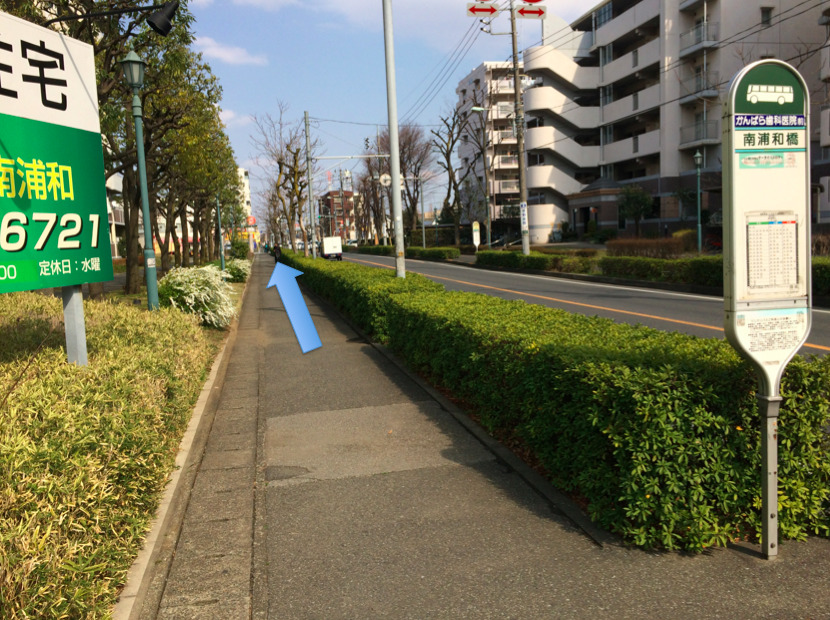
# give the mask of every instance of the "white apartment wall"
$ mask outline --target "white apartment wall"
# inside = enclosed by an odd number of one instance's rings
[[[525,50],[525,71],[532,77],[541,77],[545,85],[527,92],[525,100],[528,111],[565,119],[579,115],[578,127],[585,128],[584,115],[574,104],[561,101],[564,91],[555,86],[563,83],[585,90],[598,88],[600,84],[636,74],[628,54],[615,58],[603,68],[580,66],[574,59],[590,46],[593,54],[598,55],[600,46],[614,43],[618,38],[658,20],[660,31],[656,41],[646,41],[638,51],[642,67],[653,66],[652,47],[659,46],[659,86],[638,91],[640,109],[659,110],[659,128],[645,126],[647,133],[639,136],[639,149],[635,154],[627,138],[618,138],[602,151],[603,162],[633,160],[653,152],[658,155],[656,167],[647,162],[643,165],[649,176],[676,178],[693,173],[692,157],[696,148],[681,149],[681,128],[695,125],[697,113],[705,112],[707,120],[718,122],[722,114],[721,103],[732,77],[746,64],[764,57],[786,59],[797,67],[813,90],[818,88],[822,69],[820,53],[811,54],[806,61],[800,62],[797,54],[820,48],[826,38],[824,27],[818,25],[822,7],[816,7],[799,15],[788,0],[743,0],[739,8],[730,0],[701,0],[693,10],[680,11],[680,5],[689,6],[688,0],[643,0],[597,29],[593,42],[590,33],[563,32],[561,19],[543,27],[546,45]],[[704,66],[704,54],[683,55],[682,36],[694,28],[697,20],[705,18],[710,25],[716,25],[718,45],[705,53],[705,66],[708,74],[717,74],[720,97],[680,104],[679,100],[686,93],[681,86],[683,80],[694,76],[694,65]],[[602,107],[598,126],[625,119],[627,110],[632,108],[629,96]],[[562,178],[563,166],[557,173],[541,169],[528,176],[536,183],[547,178],[551,192],[570,185]],[[707,158],[703,170],[720,170],[720,144],[699,147]],[[586,165],[591,156],[587,146],[585,157],[574,154],[574,142],[562,141],[569,149],[559,154],[580,165]],[[819,135],[819,98],[812,98],[812,132],[815,140]],[[759,27],[762,7],[772,7],[772,24],[765,28]],[[528,143],[538,147],[545,142],[533,135],[538,129],[529,128]],[[830,110],[825,115],[828,125],[825,134],[830,137]],[[830,82],[829,65],[823,72]],[[823,7],[830,14],[830,0]],[[687,36],[683,39],[684,45],[693,40]],[[830,52],[823,60],[830,65]],[[538,128],[540,134],[551,129]]]

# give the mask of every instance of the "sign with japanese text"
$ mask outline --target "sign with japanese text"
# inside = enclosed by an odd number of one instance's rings
[[[809,183],[809,95],[803,80],[796,70],[780,60],[764,60],[749,65],[734,78],[725,104],[723,152],[724,206],[724,292],[726,333],[730,343],[759,369],[766,394],[777,397],[782,370],[808,337],[811,321]]]
[[[0,12],[0,293],[108,281],[113,277],[93,51],[91,46]]]

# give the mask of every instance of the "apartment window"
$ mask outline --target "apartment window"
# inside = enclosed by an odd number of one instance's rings
[[[638,110],[639,106],[639,92],[635,92],[632,96],[632,106],[633,110]]]
[[[601,144],[611,144],[614,140],[613,129],[613,125],[606,125],[601,127],[600,131],[601,135]]]
[[[765,27],[771,26],[773,7],[761,7],[761,25]]]
[[[639,149],[639,137],[640,136],[636,135],[632,137],[632,152],[634,153],[638,153]]]
[[[613,90],[612,85],[608,85],[610,86],[600,87],[600,105],[603,106],[609,104],[613,101]]]
[[[613,61],[613,44],[609,44],[599,48],[599,63],[601,67],[606,65]]]
[[[632,53],[632,68],[636,68],[638,65],[638,54],[639,50],[635,49]]]
[[[598,8],[595,14],[595,20],[597,29],[612,19],[612,3],[610,2]]]

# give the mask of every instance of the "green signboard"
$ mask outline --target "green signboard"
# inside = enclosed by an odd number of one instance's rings
[[[101,138],[98,117],[93,57],[90,46],[4,14],[0,14],[0,26],[6,46],[0,48],[0,293],[54,287],[61,287],[112,280],[113,276]]]

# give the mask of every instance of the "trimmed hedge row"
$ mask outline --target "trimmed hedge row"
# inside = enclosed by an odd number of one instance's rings
[[[516,252],[494,251],[482,251],[476,255],[476,264],[511,269],[527,269],[571,273],[597,274],[609,277],[695,285],[716,288],[723,288],[723,259],[720,255],[673,259],[620,256],[605,256],[597,258],[547,254],[532,251],[528,256]],[[813,256],[812,261],[812,286],[814,295],[830,297],[830,257]]]
[[[358,246],[356,251],[359,253],[366,254],[388,256],[394,256],[395,252],[394,246],[382,245],[361,245],[363,246]]]
[[[390,347],[413,368],[470,406],[490,432],[513,435],[530,448],[559,487],[585,498],[592,519],[644,548],[699,550],[740,538],[756,538],[760,533],[761,477],[760,424],[755,397],[756,381],[752,369],[724,342],[614,323],[609,320],[475,294],[430,290],[414,277],[410,295],[402,282],[394,287],[377,287],[388,272],[347,264],[337,271],[300,259],[296,266],[311,276],[302,282],[337,304],[343,291],[371,286],[371,293],[355,293],[349,306],[361,315],[361,324],[371,326],[374,312],[383,316],[375,336]],[[797,357],[789,366],[782,383],[779,464],[780,531],[783,537],[803,539],[809,534],[830,534],[830,469],[824,429],[830,415],[827,386],[830,381],[830,358],[808,361]],[[357,300],[364,295],[372,302],[371,312]]]
[[[476,256],[476,264],[513,269],[524,269],[554,271],[566,273],[591,273],[594,269],[594,258],[572,254],[556,254],[531,251],[529,255],[525,255],[519,252],[506,251],[480,251]]]
[[[108,618],[155,511],[211,359],[211,347],[196,318],[168,308],[149,313],[132,306],[98,302],[84,302],[89,365],[83,368],[66,363],[61,299],[33,293],[0,294],[0,333],[4,343],[0,353],[0,617],[7,619],[40,618]]]
[[[406,258],[432,260],[444,260],[455,259],[459,257],[461,253],[460,249],[455,247],[433,247],[425,248],[413,246],[406,248]]]

